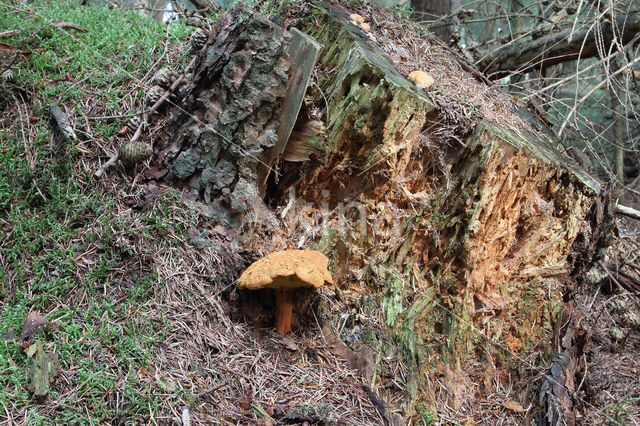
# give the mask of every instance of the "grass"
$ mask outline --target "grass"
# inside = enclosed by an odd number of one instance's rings
[[[617,404],[611,405],[604,408],[604,416],[612,425],[621,426],[627,424],[627,418],[633,418],[635,405],[640,401],[640,398],[628,396]]]
[[[417,403],[416,408],[419,416],[418,423],[421,426],[430,426],[436,423],[437,418],[432,411],[427,408],[421,403]]]
[[[124,95],[129,95],[131,80],[142,77],[141,72],[147,69],[162,51],[165,25],[144,17],[132,11],[85,6],[73,1],[58,1],[41,1],[23,10],[18,7],[0,6],[3,18],[0,22],[0,31],[18,29],[22,31],[18,36],[6,39],[8,43],[31,52],[28,56],[28,66],[20,68],[16,74],[16,83],[21,86],[38,88],[39,94],[47,99],[81,101],[86,95],[83,84],[51,84],[52,80],[64,78],[67,74],[76,81],[86,81],[99,88],[95,93],[109,110],[119,109]],[[185,38],[189,28],[180,24],[173,24],[171,28],[169,41],[174,43]],[[70,28],[51,28],[50,23],[71,22],[88,30],[83,32]]]
[[[178,228],[160,207],[143,213],[132,223],[131,216],[122,216],[117,199],[131,187],[129,182],[112,188],[91,178],[99,145],[109,145],[121,123],[115,120],[91,121],[82,142],[57,148],[48,117],[48,106],[55,101],[65,106],[70,114],[111,116],[126,114],[140,92],[138,83],[153,64],[181,59],[176,47],[190,31],[181,23],[171,23],[167,54],[163,54],[167,27],[130,11],[84,6],[77,2],[44,0],[31,3],[0,3],[0,31],[21,30],[20,34],[2,41],[31,54],[21,56],[14,64],[14,82],[0,81],[0,108],[4,109],[0,127],[0,331],[5,334],[0,347],[0,422],[11,419],[30,424],[90,424],[146,421],[159,415],[160,406],[175,398],[147,372],[154,371],[151,359],[153,348],[165,338],[165,325],[148,319],[146,303],[163,284],[134,240],[147,235],[151,244],[161,244],[169,228]],[[34,401],[28,389],[25,357],[20,344],[21,326],[30,310],[42,313],[53,325],[39,335],[48,351],[58,353],[62,370],[46,401]],[[49,26],[54,22],[70,22],[85,28],[87,32]],[[73,82],[59,82],[69,74]]]

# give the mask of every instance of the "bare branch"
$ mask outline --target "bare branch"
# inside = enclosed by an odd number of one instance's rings
[[[507,44],[484,56],[476,65],[493,79],[499,79],[514,71],[526,72],[534,68],[542,70],[559,63],[598,56],[596,34],[601,34],[602,42],[607,46],[614,42],[615,32],[609,20],[597,24],[595,29],[584,29],[577,31],[568,29],[539,38]],[[617,16],[616,26],[624,29],[618,41],[625,44],[640,32],[640,12],[636,11]]]

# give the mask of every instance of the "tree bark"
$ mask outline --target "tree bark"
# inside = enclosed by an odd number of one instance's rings
[[[290,65],[288,58],[288,42],[290,35],[269,21],[257,16],[242,6],[220,18],[207,44],[200,52],[193,76],[179,95],[183,99],[181,108],[175,111],[170,123],[170,144],[165,150],[164,160],[170,167],[169,179],[186,191],[201,195],[205,202],[216,207],[211,210],[216,220],[230,224],[239,219],[248,211],[261,211],[262,199],[258,192],[256,171],[262,163],[261,156],[276,144],[282,106],[287,91],[288,73]]]

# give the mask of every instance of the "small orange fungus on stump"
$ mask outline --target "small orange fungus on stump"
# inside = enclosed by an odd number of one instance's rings
[[[417,87],[421,89],[430,87],[434,82],[434,78],[430,75],[423,71],[416,70],[410,73],[409,78]]]
[[[364,22],[365,22],[365,18],[358,14],[354,14],[356,13],[350,15],[350,19],[354,24],[358,25]]]

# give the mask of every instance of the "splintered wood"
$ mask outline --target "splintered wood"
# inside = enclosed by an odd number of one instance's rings
[[[295,187],[296,200],[286,199],[289,188],[281,187],[288,220],[286,231],[272,239],[273,245],[306,244],[313,239],[332,259],[339,288],[364,295],[376,291],[385,296],[381,316],[409,368],[409,393],[428,390],[424,377],[433,366],[423,362],[428,353],[446,351],[452,359],[468,359],[488,338],[494,359],[502,360],[518,356],[532,347],[546,348],[556,313],[562,305],[561,280],[569,271],[568,254],[600,190],[599,185],[558,153],[547,139],[517,117],[515,104],[507,111],[502,104],[505,126],[494,115],[473,117],[444,108],[442,102],[433,102],[429,90],[439,99],[464,97],[480,99],[472,92],[482,85],[459,66],[460,75],[436,75],[435,80],[447,78],[474,82],[460,84],[454,97],[436,86],[424,91],[413,85],[363,33],[349,23],[347,11],[332,5],[303,28],[325,46],[319,56],[319,84],[324,97],[315,96],[318,107],[328,98],[327,117],[328,151],[323,163],[307,169]],[[465,132],[461,132],[457,116],[465,116]],[[477,111],[494,111],[490,105],[482,106]],[[443,340],[449,342],[446,350],[440,347]],[[446,108],[464,108],[455,103]],[[501,98],[497,92],[487,99]],[[481,88],[492,93],[497,89]]]
[[[502,286],[514,279],[521,281],[563,276],[569,272],[566,260],[583,218],[587,215],[594,200],[592,191],[585,184],[590,182],[579,179],[551,158],[535,155],[527,147],[531,142],[517,135],[498,130],[493,130],[493,126],[482,125],[467,148],[474,150],[479,146],[478,159],[487,159],[476,172],[480,178],[477,182],[461,182],[461,186],[469,184],[477,185],[475,199],[464,242],[464,246],[467,253],[465,279],[477,298],[487,299],[505,292]]]

